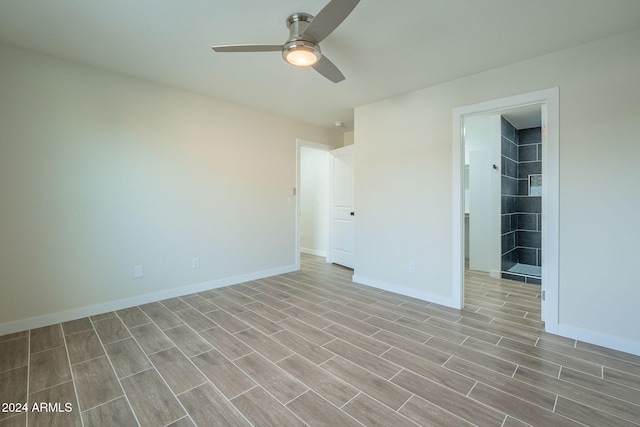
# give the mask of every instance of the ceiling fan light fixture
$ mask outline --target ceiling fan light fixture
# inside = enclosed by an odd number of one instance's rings
[[[297,40],[285,44],[282,51],[283,57],[287,62],[295,66],[304,67],[311,66],[317,63],[322,56],[319,48],[317,44],[307,41],[301,40]]]
[[[299,67],[311,67],[322,76],[334,83],[342,82],[345,77],[335,64],[326,57],[322,55],[319,44],[340,25],[358,4],[360,0],[330,0],[315,16],[302,12],[291,14],[285,21],[290,34],[284,45],[272,44],[244,45],[223,45],[211,46],[215,52],[280,52],[284,60],[290,64]]]

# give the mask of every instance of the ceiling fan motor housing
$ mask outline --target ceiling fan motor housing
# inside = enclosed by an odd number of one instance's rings
[[[290,32],[289,40],[300,39],[303,37],[303,33],[311,22],[315,16],[309,14],[303,13],[294,13],[287,18],[286,23],[287,27]]]
[[[286,21],[288,27],[290,32],[289,38],[283,46],[282,55],[285,60],[291,64],[301,66],[310,65],[319,61],[322,55],[319,46],[315,40],[308,36],[304,37],[304,32],[314,17],[311,15],[303,13],[296,13],[289,16]],[[298,62],[290,55],[295,52],[298,55],[303,55],[305,62]]]

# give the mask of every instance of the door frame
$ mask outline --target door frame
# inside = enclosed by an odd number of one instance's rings
[[[464,140],[464,117],[490,113],[498,113],[503,110],[538,104],[542,106],[542,125],[543,129],[542,160],[543,187],[542,192],[542,292],[541,299],[542,319],[545,323],[545,331],[557,334],[559,319],[559,264],[558,260],[559,246],[559,87],[542,90],[452,109],[453,123],[452,131],[453,143],[453,174],[452,181],[453,185],[452,210],[453,215],[452,228],[452,275],[453,291],[452,300],[460,310],[464,305]]]
[[[327,152],[328,153],[336,147],[306,140],[300,138],[296,138],[296,183],[294,188],[290,197],[290,201],[293,200],[295,205],[295,241],[294,245],[295,251],[295,266],[296,270],[300,270],[301,267],[300,262],[300,218],[301,213],[300,198],[301,151],[301,147],[305,147]]]

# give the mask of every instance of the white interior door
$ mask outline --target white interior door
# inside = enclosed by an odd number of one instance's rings
[[[339,264],[350,268],[354,267],[353,257],[354,247],[354,200],[353,145],[329,151],[331,155],[330,178],[330,228],[328,262]]]

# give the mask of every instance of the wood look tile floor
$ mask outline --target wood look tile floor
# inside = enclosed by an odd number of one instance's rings
[[[0,337],[0,426],[293,426],[297,425],[370,426],[411,426],[420,425],[463,426],[555,426],[572,425],[623,426],[640,425],[640,357],[544,333],[540,319],[539,286],[492,278],[472,270],[466,273],[465,310],[456,310],[350,282],[353,271],[325,263],[324,259],[302,255],[302,271],[157,302]],[[15,404],[27,404],[27,412],[15,412]]]

